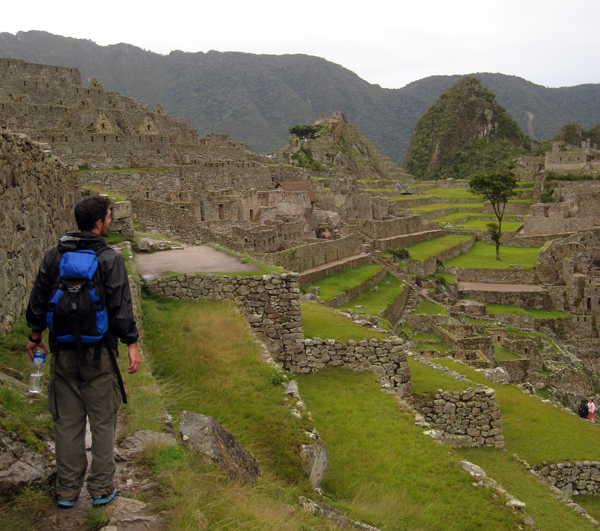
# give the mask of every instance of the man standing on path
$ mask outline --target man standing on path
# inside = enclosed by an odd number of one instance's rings
[[[32,359],[34,347],[39,346],[47,353],[47,348],[41,334],[51,322],[50,311],[61,303],[52,304],[53,297],[58,291],[70,302],[68,318],[74,329],[70,335],[59,335],[55,324],[50,326],[49,346],[52,353],[48,391],[48,407],[53,416],[56,448],[57,476],[56,496],[59,507],[73,507],[83,486],[87,463],[85,443],[86,415],[89,419],[92,435],[92,466],[86,483],[94,507],[108,504],[118,494],[114,484],[115,467],[114,456],[114,443],[118,409],[125,394],[116,360],[118,339],[128,345],[129,373],[137,373],[141,364],[137,343],[138,332],[133,315],[131,293],[124,261],[120,254],[107,246],[104,240],[111,220],[110,203],[107,197],[93,196],[79,201],[75,208],[75,216],[79,232],[68,233],[46,253],[41,265],[31,294],[26,316],[28,325],[32,330],[27,347]],[[81,331],[78,317],[73,317],[72,308],[83,307],[83,299],[71,299],[86,290],[88,295],[95,290],[97,297],[92,296],[94,321],[106,308],[104,320],[108,327],[98,341]],[[94,266],[89,269],[94,282],[75,284],[66,282],[70,264],[80,264],[87,259]],[[104,327],[92,322],[99,330]]]

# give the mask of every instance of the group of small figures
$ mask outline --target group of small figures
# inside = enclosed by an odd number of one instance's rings
[[[592,397],[586,403],[586,399],[582,399],[579,407],[578,412],[581,418],[586,418],[593,422],[594,422],[596,406]]]

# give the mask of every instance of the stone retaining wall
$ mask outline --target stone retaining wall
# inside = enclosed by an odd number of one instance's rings
[[[494,291],[472,290],[464,290],[464,296],[485,304],[513,304],[522,308],[535,309],[542,309],[549,310],[553,308],[551,297],[546,291],[528,292],[506,292]]]
[[[3,221],[0,235],[0,335],[6,334],[24,311],[42,259],[46,251],[67,231],[76,230],[73,209],[79,197],[79,181],[77,172],[71,171],[57,159],[34,144],[24,135],[16,134],[3,129],[0,133],[0,216]]]
[[[369,279],[361,284],[350,289],[346,292],[344,292],[337,296],[322,302],[324,306],[335,308],[346,304],[359,295],[365,292],[384,278],[387,273],[383,268],[381,272],[376,273]]]
[[[507,372],[509,376],[511,383],[521,383],[525,381],[527,377],[527,373],[529,369],[530,365],[530,361],[527,359],[520,359],[516,360],[508,360],[496,362],[496,366],[504,368]]]
[[[331,339],[322,340],[318,338],[304,340],[299,294],[298,273],[265,275],[230,277],[226,276],[189,274],[147,281],[145,290],[150,294],[167,296],[178,299],[201,300],[232,300],[254,330],[267,345],[275,361],[281,363],[284,369],[297,373],[312,373],[325,367],[346,366],[357,371],[370,370],[387,379],[401,397],[408,397],[411,393],[410,372],[402,339],[382,340],[373,339],[341,343]]]
[[[397,249],[432,239],[446,234],[445,229],[435,229],[435,230],[420,232],[413,234],[402,235],[373,241],[373,248],[376,250],[385,251],[389,248]]]
[[[495,389],[478,385],[474,388],[469,388],[464,391],[442,391],[435,394],[432,398],[421,400],[415,400],[415,407],[423,416],[426,422],[430,424],[433,430],[441,432],[436,438],[446,444],[456,447],[489,447],[504,448],[504,441],[501,414],[495,395]]]
[[[522,232],[518,236],[516,232],[503,232],[501,240],[501,245],[509,247],[527,248],[538,247],[542,247],[546,242],[546,237],[524,236]],[[475,238],[488,244],[493,244],[489,231],[485,230],[457,229],[447,229],[447,232],[453,234],[466,234],[474,236]]]
[[[393,301],[391,305],[386,308],[382,313],[382,317],[388,320],[393,326],[400,318],[404,309],[409,294],[411,289],[409,284],[405,283],[399,296]]]
[[[308,273],[304,272],[299,274],[299,283],[303,285],[309,285],[314,283],[321,279],[334,275],[341,272],[361,266],[372,262],[370,255],[364,254],[357,257],[351,260],[322,269]]]
[[[505,214],[529,214],[529,209],[532,203],[530,202],[518,202],[514,203],[510,202],[506,204]],[[485,202],[483,208],[483,213],[494,213],[494,211],[491,203]]]
[[[457,281],[470,282],[475,282],[501,284],[526,284],[528,285],[541,284],[537,278],[535,271],[527,270],[495,269],[471,269],[454,267],[457,277]]]
[[[294,373],[311,373],[327,367],[344,366],[356,371],[371,371],[385,378],[391,383],[400,397],[411,397],[411,385],[410,372],[402,339],[398,338],[391,340],[366,339],[358,341],[350,339],[346,344],[330,339],[313,338],[304,340],[306,352],[292,355],[289,360],[284,361],[284,367]]]
[[[175,277],[154,279],[146,282],[145,290],[150,294],[163,295],[178,299],[203,300],[223,300],[232,299],[255,331],[267,344],[276,361],[288,361],[292,356],[304,354],[304,338],[299,298],[300,292],[296,273],[273,273],[269,275],[262,275],[231,277],[226,276],[185,274]]]
[[[319,242],[274,253],[267,255],[263,255],[263,258],[271,263],[281,266],[289,270],[299,272],[333,262],[341,259],[359,254],[362,241],[357,235],[353,234],[336,240],[324,240]]]
[[[574,463],[568,462],[554,464],[550,464],[542,468],[539,473],[545,482],[562,490],[568,497],[580,495],[596,495],[600,494],[600,462],[596,461],[578,461]]]

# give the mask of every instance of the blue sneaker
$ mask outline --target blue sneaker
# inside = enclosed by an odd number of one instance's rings
[[[70,508],[74,507],[75,503],[75,500],[68,500],[62,499],[59,495],[57,498],[57,503],[58,507],[63,508]]]
[[[92,499],[92,505],[95,507],[105,505],[111,502],[117,494],[117,490],[115,487],[112,492],[112,493],[104,495],[96,496],[95,495]]]

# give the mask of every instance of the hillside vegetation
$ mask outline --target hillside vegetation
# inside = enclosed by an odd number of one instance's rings
[[[471,77],[462,79],[442,94],[419,120],[407,149],[404,165],[405,170],[419,179],[432,180],[443,178],[467,178],[479,172],[504,168],[519,156],[527,154],[531,144],[530,140],[520,129],[518,125],[497,101],[493,93],[483,87],[478,79]]]
[[[201,136],[211,131],[229,133],[234,140],[246,142],[255,152],[275,151],[288,141],[288,126],[299,123],[312,123],[320,113],[342,111],[383,154],[400,164],[418,119],[441,94],[459,80],[462,76],[433,76],[412,83],[400,89],[385,89],[365,81],[349,70],[324,59],[305,55],[258,55],[233,52],[186,53],[176,50],[164,56],[127,44],[100,46],[89,40],[68,38],[38,31],[0,34],[0,57],[10,57],[38,63],[53,64],[80,68],[84,86],[97,76],[106,88],[143,100],[151,106],[162,102],[172,116],[189,118]],[[600,122],[600,84],[589,84],[573,87],[547,88],[514,76],[479,73],[482,85],[495,93],[499,102],[526,132],[538,140],[550,139],[562,125],[573,120],[588,128]]]

